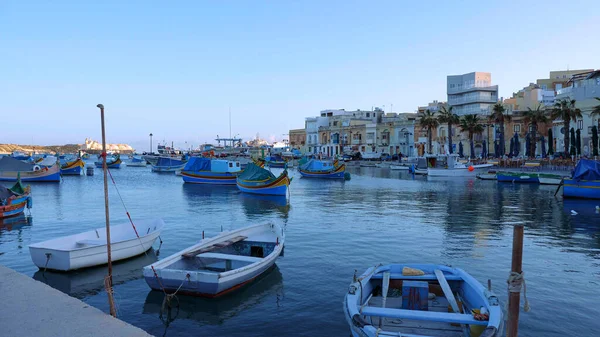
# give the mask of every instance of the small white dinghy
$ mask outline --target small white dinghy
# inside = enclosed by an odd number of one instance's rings
[[[202,240],[197,244],[185,249],[151,265],[144,267],[143,274],[146,281],[152,289],[170,293],[174,292],[197,296],[216,297],[237,289],[253,280],[274,265],[277,257],[281,255],[284,245],[284,232],[280,226],[272,223],[266,223],[247,227],[232,231],[224,232],[215,237]]]
[[[390,170],[409,170],[410,168],[410,166],[402,164],[398,164],[400,165],[391,165],[389,166]]]
[[[45,269],[61,271],[67,271],[106,264],[108,263],[107,250],[106,229],[102,227],[91,231],[58,238],[30,245],[29,249],[32,260],[40,269]],[[164,224],[163,219],[155,219],[151,220],[140,220],[135,223],[139,238],[130,223],[110,227],[111,233],[111,261],[117,261],[139,255],[150,249],[160,234]]]

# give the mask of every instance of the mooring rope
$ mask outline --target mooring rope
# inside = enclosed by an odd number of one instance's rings
[[[44,273],[46,272],[47,268],[47,266],[49,262],[51,255],[51,253],[46,253],[47,260],[46,261],[44,269]]]
[[[511,272],[507,281],[508,287],[508,293],[520,293],[523,286],[524,302],[524,311],[528,313],[531,309],[526,294],[526,284],[524,276],[524,272],[519,273],[517,272]]]

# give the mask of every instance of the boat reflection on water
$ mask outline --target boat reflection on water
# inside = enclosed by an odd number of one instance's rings
[[[180,295],[173,296],[170,301],[170,305],[166,304],[165,293],[158,291],[150,291],[146,298],[143,309],[143,314],[157,314],[165,326],[165,333],[169,325],[176,320],[191,320],[210,325],[220,325],[244,311],[248,311],[257,305],[270,299],[269,298],[275,297],[274,303],[278,306],[283,296],[283,278],[279,268],[275,265],[258,278],[242,288],[218,298],[208,298]]]
[[[570,217],[570,223],[578,229],[595,233],[600,232],[600,200],[572,199],[563,199],[563,210],[566,216]]]
[[[20,229],[25,226],[32,226],[33,221],[31,216],[27,216],[21,212],[21,214],[14,216],[6,218],[0,218],[0,231],[6,230],[7,231],[16,230]]]
[[[260,195],[244,193],[240,193],[239,195],[245,212],[248,217],[262,217],[266,214],[272,213],[276,213],[280,215],[284,218],[287,218],[290,209],[290,205],[286,197],[287,196]]]
[[[66,273],[39,270],[32,276],[36,280],[42,282],[56,289],[73,297],[81,299],[88,296],[94,295],[104,290],[104,279],[107,274],[107,266],[102,266],[87,268]],[[113,285],[122,284],[129,281],[143,278],[142,270],[144,266],[151,264],[157,260],[156,251],[152,248],[144,254],[130,259],[114,262],[112,265]]]

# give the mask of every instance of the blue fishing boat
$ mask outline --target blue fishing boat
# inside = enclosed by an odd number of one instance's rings
[[[18,179],[15,185],[9,189],[1,185],[0,186],[0,219],[17,216],[22,213],[26,207],[31,208],[30,186],[24,187],[22,184],[20,179]]]
[[[56,162],[51,166],[46,167],[35,164],[27,163],[8,156],[0,158],[0,181],[18,181],[19,177],[24,182],[60,182],[61,177],[60,174],[60,167]]]
[[[84,166],[85,168],[85,164],[81,158],[75,158],[74,160],[62,159],[60,160],[61,166],[61,174],[64,175],[81,175],[82,171]]]
[[[600,199],[600,162],[586,159],[581,159],[574,170],[572,178],[564,179],[563,194],[564,198],[575,198],[596,199]]]
[[[372,267],[359,277],[355,275],[344,300],[343,311],[353,336],[439,336],[458,337],[475,336],[498,337],[502,336],[503,322],[503,313],[498,299],[490,289],[486,289],[475,279],[463,270],[442,265],[424,264],[393,264],[388,265]]]
[[[271,172],[252,163],[250,163],[242,173],[237,176],[236,184],[240,191],[247,193],[269,195],[286,195],[290,182],[287,170],[284,170],[278,178]]]
[[[539,183],[538,174],[533,172],[515,172],[499,171],[496,173],[497,181],[499,182],[522,183]]]
[[[272,155],[265,157],[265,164],[270,167],[273,168],[284,168],[286,164],[286,161],[278,154],[272,154]]]
[[[144,159],[140,156],[136,156],[134,155],[130,161],[126,163],[127,167],[146,167],[147,163],[145,159]]]
[[[313,178],[343,179],[345,178],[345,164],[340,165],[338,160],[323,160],[311,159],[304,163],[303,165],[299,166],[298,170],[302,177]]]
[[[116,168],[116,169],[120,168],[122,161],[119,154],[117,154],[113,156],[107,156],[106,160],[107,168],[111,169],[112,168]],[[103,167],[103,162],[104,161],[100,160],[95,162],[95,166],[101,168]]]
[[[235,185],[237,176],[241,171],[240,163],[236,161],[223,160],[198,157],[192,157],[186,164],[181,173],[184,182],[188,183],[203,184],[226,185]]]
[[[18,160],[28,160],[32,157],[31,156],[23,152],[18,151],[14,151],[13,153],[12,151],[11,157]]]
[[[152,172],[173,172],[180,171],[186,166],[186,162],[180,159],[169,157],[160,157],[156,164],[152,164]]]

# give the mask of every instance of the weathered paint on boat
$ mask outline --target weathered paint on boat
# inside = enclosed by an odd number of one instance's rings
[[[522,183],[539,183],[539,181],[537,173],[531,172],[512,172],[500,171],[496,174],[498,182]]]
[[[182,171],[181,174],[184,182],[189,183],[203,184],[224,185],[236,185],[236,180],[238,173],[224,172],[212,172],[208,171],[200,172],[190,172]]]
[[[313,171],[305,170],[298,168],[299,173],[304,177],[311,178],[317,178],[340,179],[344,179],[345,169],[345,164],[341,164],[331,170],[321,171]]]
[[[9,198],[6,205],[0,205],[0,219],[16,216],[22,213],[27,205],[28,199],[30,198],[28,190],[27,193],[12,199]]]
[[[287,170],[284,170],[279,177],[273,180],[269,179],[265,181],[255,181],[243,180],[238,177],[236,181],[236,184],[240,191],[247,193],[267,195],[286,195],[287,191],[290,181]]]

